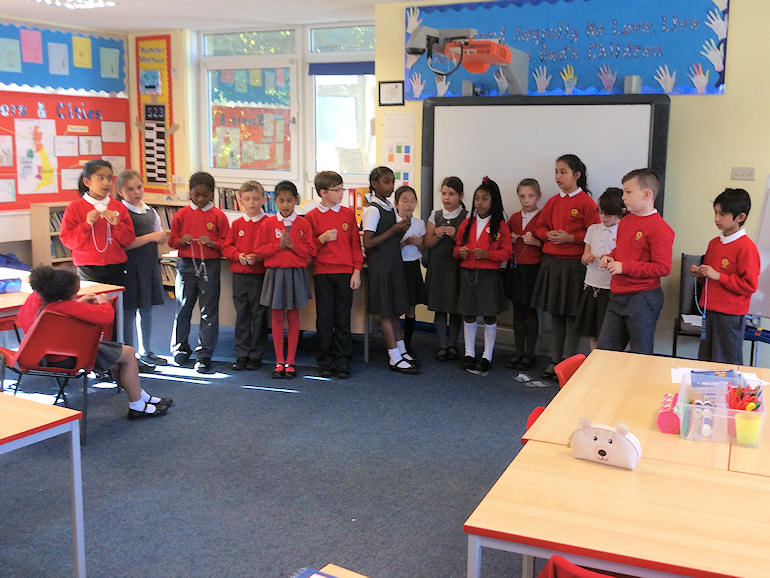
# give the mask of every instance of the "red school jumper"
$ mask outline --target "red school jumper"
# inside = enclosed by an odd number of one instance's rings
[[[597,206],[591,197],[580,188],[575,196],[556,194],[550,198],[538,215],[534,234],[543,242],[542,253],[564,259],[580,259],[584,250],[584,239],[588,226],[600,222]],[[563,230],[574,236],[574,243],[555,244],[547,240],[546,235],[550,230]]]
[[[294,220],[289,232],[289,236],[293,244],[293,248],[280,249],[281,238],[286,228],[283,221],[279,222],[276,215],[267,218],[257,234],[257,242],[253,252],[264,259],[264,268],[283,268],[306,267],[308,259],[313,256],[314,252],[313,234],[311,226],[305,218],[298,215]]]
[[[746,234],[728,243],[722,243],[720,236],[710,240],[703,263],[709,265],[721,275],[718,281],[708,280],[707,295],[701,295],[700,301],[701,309],[705,307],[709,310],[732,315],[748,315],[752,294],[757,291],[760,268],[760,256],[756,246]]]
[[[310,211],[305,217],[311,226],[312,230],[316,254],[314,258],[314,274],[336,274],[340,273],[349,274],[361,269],[363,261],[363,255],[360,237],[354,211],[348,207],[340,206],[338,212],[331,208],[325,211],[316,208]],[[323,244],[318,241],[318,236],[331,229],[337,229],[337,239]]]
[[[525,244],[521,236],[527,232],[531,232],[533,236],[537,237],[536,230],[542,211],[540,211],[531,218],[526,227],[522,227],[522,211],[518,211],[511,216],[508,222],[509,232],[519,235],[519,239],[512,243],[513,254],[515,257],[515,262],[520,265],[541,263],[542,257],[542,247]]]
[[[657,211],[645,216],[630,214],[622,218],[618,224],[616,248],[609,255],[622,264],[622,274],[612,275],[610,287],[612,293],[623,294],[652,290],[660,287],[660,278],[669,274],[671,269],[674,232]]]
[[[230,268],[233,273],[250,274],[263,274],[265,270],[264,262],[258,261],[252,265],[244,265],[238,260],[239,254],[253,254],[257,241],[258,231],[269,218],[262,212],[261,217],[256,221],[242,217],[235,220],[229,229],[222,247],[222,255],[230,260]]]
[[[212,204],[208,209],[204,210],[198,207],[194,209],[189,205],[177,211],[172,221],[169,242],[169,246],[178,250],[179,258],[214,259],[220,258],[220,249],[224,244],[229,225],[226,215]],[[217,248],[211,248],[198,243],[186,244],[179,243],[183,234],[189,234],[195,239],[205,235],[217,244]]]
[[[471,269],[485,269],[494,270],[499,269],[501,263],[511,258],[512,254],[512,243],[508,227],[505,222],[501,222],[498,232],[494,239],[490,239],[490,227],[488,222],[478,239],[476,239],[476,217],[474,215],[470,230],[467,243],[463,243],[463,235],[471,219],[467,219],[460,224],[456,236],[456,245],[453,251],[454,258],[458,258],[458,249],[464,246],[469,248],[469,257],[460,261],[460,267]],[[477,260],[472,251],[477,248],[482,249],[488,252],[488,259]]]
[[[99,218],[93,225],[87,224],[86,215],[96,207],[81,197],[68,205],[62,218],[60,237],[61,242],[72,251],[73,265],[78,266],[96,265],[100,266],[125,263],[127,258],[124,248],[132,243],[135,239],[133,223],[125,206],[117,200],[110,198],[106,210],[116,211],[119,215],[119,224],[110,226],[105,218]],[[113,241],[108,243],[108,229]]]

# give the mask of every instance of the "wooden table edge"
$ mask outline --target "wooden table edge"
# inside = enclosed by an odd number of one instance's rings
[[[0,445],[12,442],[35,434],[44,431],[63,425],[67,423],[81,419],[82,415],[80,411],[72,410],[77,412],[76,413],[33,428],[12,434],[10,436],[0,439]]]

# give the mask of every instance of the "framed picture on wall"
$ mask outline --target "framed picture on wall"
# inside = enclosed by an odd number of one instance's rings
[[[404,104],[404,81],[379,81],[379,106],[396,106]]]

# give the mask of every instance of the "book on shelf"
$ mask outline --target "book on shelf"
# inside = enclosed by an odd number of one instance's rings
[[[64,210],[55,210],[50,212],[49,219],[51,232],[59,232],[61,228],[61,221],[63,216]]]
[[[61,258],[67,258],[71,257],[71,253],[69,249],[62,244],[61,240],[57,237],[53,237],[51,240],[51,256],[58,259]]]

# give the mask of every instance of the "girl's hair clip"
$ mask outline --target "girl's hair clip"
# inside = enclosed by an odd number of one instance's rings
[[[489,177],[488,176],[484,176],[482,180],[482,183],[486,183],[490,181]]]

